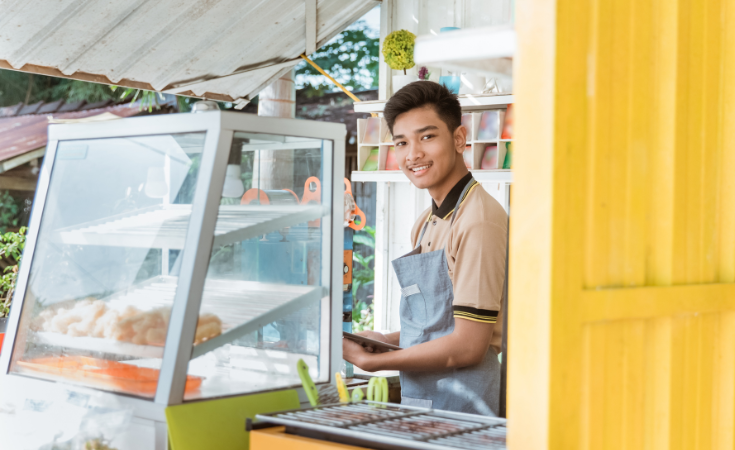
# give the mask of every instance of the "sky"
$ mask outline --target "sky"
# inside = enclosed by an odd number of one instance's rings
[[[364,20],[368,25],[374,34],[370,36],[374,38],[379,37],[380,27],[380,4],[373,9],[362,17],[360,20]]]

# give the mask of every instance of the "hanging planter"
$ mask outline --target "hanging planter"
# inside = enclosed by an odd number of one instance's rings
[[[403,75],[394,75],[392,78],[392,88],[394,94],[399,90],[411,82],[418,81],[417,75],[407,73],[407,69],[412,69],[415,65],[413,58],[415,40],[416,36],[412,33],[406,30],[396,30],[388,35],[383,42],[383,46],[382,53],[387,64],[394,70],[403,71]]]

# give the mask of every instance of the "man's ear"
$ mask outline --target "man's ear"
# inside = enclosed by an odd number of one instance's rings
[[[468,131],[465,126],[461,125],[454,131],[454,141],[455,149],[458,153],[463,154],[465,150],[466,146],[466,140]]]

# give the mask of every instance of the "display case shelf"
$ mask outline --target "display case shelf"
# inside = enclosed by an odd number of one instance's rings
[[[171,204],[152,207],[113,217],[61,230],[59,234],[61,242],[67,244],[179,249],[184,247],[189,218],[191,214],[191,205],[175,205]],[[215,230],[214,247],[220,246],[253,238],[274,231],[321,218],[330,213],[327,207],[319,205],[222,205],[220,210]]]
[[[194,347],[191,359],[197,357],[246,335],[288,314],[320,301],[326,294],[326,290],[318,286],[306,286],[275,284],[235,280],[210,280],[204,286],[201,312],[216,314],[223,322],[223,333]],[[37,344],[74,349],[132,356],[140,358],[162,358],[164,350],[163,346],[139,345],[110,339],[90,337],[74,337],[52,332],[34,332],[32,340]],[[128,290],[104,299],[109,307],[121,310],[129,305],[143,311],[163,307],[169,307],[173,304],[178,278],[170,276],[159,276]]]

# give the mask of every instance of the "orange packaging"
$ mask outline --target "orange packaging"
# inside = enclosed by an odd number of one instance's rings
[[[18,365],[23,368],[23,372],[32,373],[42,373],[63,378],[70,381],[82,383],[88,386],[147,397],[154,397],[156,390],[160,371],[157,369],[140,367],[115,361],[81,356],[60,356],[54,357],[37,358],[25,361],[18,361]],[[184,392],[191,393],[198,390],[204,378],[188,375]]]
[[[353,278],[353,273],[352,275],[353,267],[353,250],[343,250],[343,258],[344,262],[343,267],[343,285],[347,285],[352,284]]]

